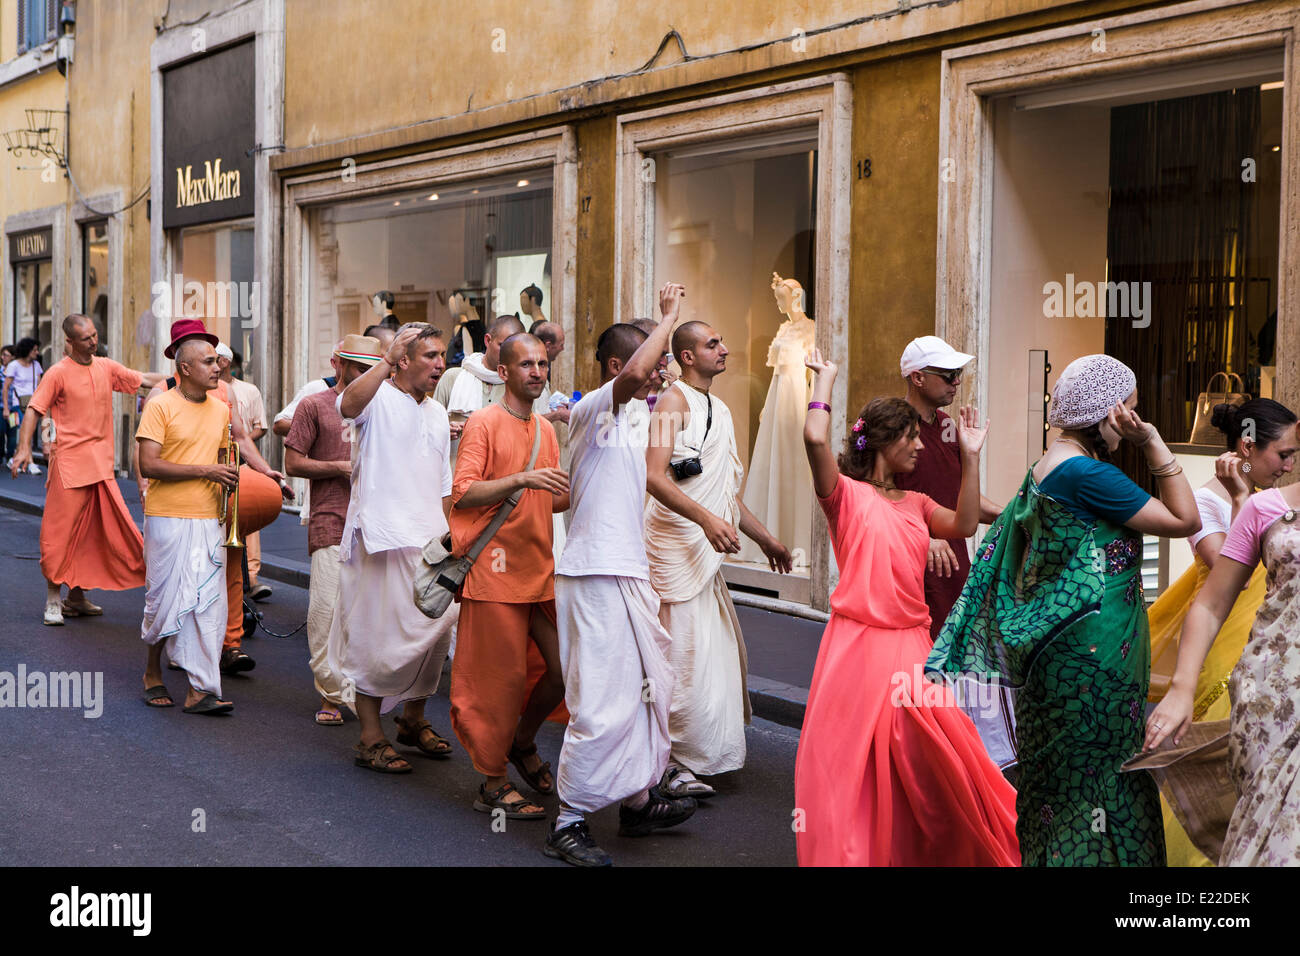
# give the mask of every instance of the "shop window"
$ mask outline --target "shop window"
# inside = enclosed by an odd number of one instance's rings
[[[312,374],[327,368],[335,344],[344,334],[359,333],[382,318],[373,301],[376,292],[389,291],[394,297],[393,311],[399,322],[426,320],[444,331],[451,359],[459,360],[462,342],[481,346],[482,323],[500,314],[519,314],[521,290],[533,284],[542,290],[544,313],[551,316],[552,178],[550,172],[531,172],[486,180],[441,185],[309,209],[308,222],[313,244],[308,331],[309,367]],[[455,317],[449,309],[457,292],[468,307]],[[468,334],[451,336],[461,326]]]
[[[14,311],[12,341],[27,337],[35,338],[40,344],[40,360],[44,368],[50,367],[53,353],[52,342],[53,271],[51,258],[15,264],[13,269]]]
[[[810,557],[813,502],[811,479],[801,441],[808,383],[802,355],[812,344],[817,313],[814,252],[817,175],[817,129],[813,128],[743,140],[734,140],[653,153],[654,197],[654,288],[673,280],[687,286],[682,318],[705,321],[719,331],[728,351],[726,372],[717,378],[710,390],[732,410],[738,450],[746,471],[743,499],[756,516],[796,554],[796,565],[806,573]],[[768,568],[760,550],[747,539],[737,561]],[[802,317],[791,297],[802,297]],[[774,288],[774,274],[782,279],[780,290]],[[800,345],[789,345],[801,332]]]
[[[97,329],[100,355],[107,355],[108,334],[109,248],[107,219],[94,222],[85,223],[81,226],[82,250],[82,283],[80,311],[91,318]]]
[[[225,223],[216,227],[183,228],[180,235],[178,273],[173,284],[173,317],[202,317],[209,330],[242,356],[245,379],[261,385],[257,359],[264,330],[265,305],[261,291],[254,279],[254,229],[252,223]]]

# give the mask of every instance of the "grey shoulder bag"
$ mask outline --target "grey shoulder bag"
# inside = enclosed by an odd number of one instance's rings
[[[490,522],[464,556],[457,558],[451,554],[443,539],[435,537],[428,542],[422,551],[422,560],[414,581],[414,599],[417,606],[426,617],[438,618],[445,612],[462,586],[475,560],[508,518],[518,503],[522,489],[507,497]],[[536,428],[530,459],[524,471],[531,471],[536,463],[540,448],[541,427],[540,422]]]

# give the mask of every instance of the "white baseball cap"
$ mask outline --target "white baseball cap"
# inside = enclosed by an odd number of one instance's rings
[[[915,338],[904,349],[900,363],[902,377],[906,377],[913,372],[929,368],[952,370],[960,369],[974,360],[974,356],[957,351],[940,338],[932,335]]]

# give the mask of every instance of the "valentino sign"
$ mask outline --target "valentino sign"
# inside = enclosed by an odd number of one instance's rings
[[[222,171],[222,160],[219,156],[213,161],[205,161],[199,177],[194,175],[192,164],[176,168],[177,207],[186,207],[239,198],[241,194],[241,178],[239,169]]]

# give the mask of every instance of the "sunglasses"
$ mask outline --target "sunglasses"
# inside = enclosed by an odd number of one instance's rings
[[[962,375],[962,370],[947,370],[923,369],[925,373],[937,376],[950,386],[955,386]]]

